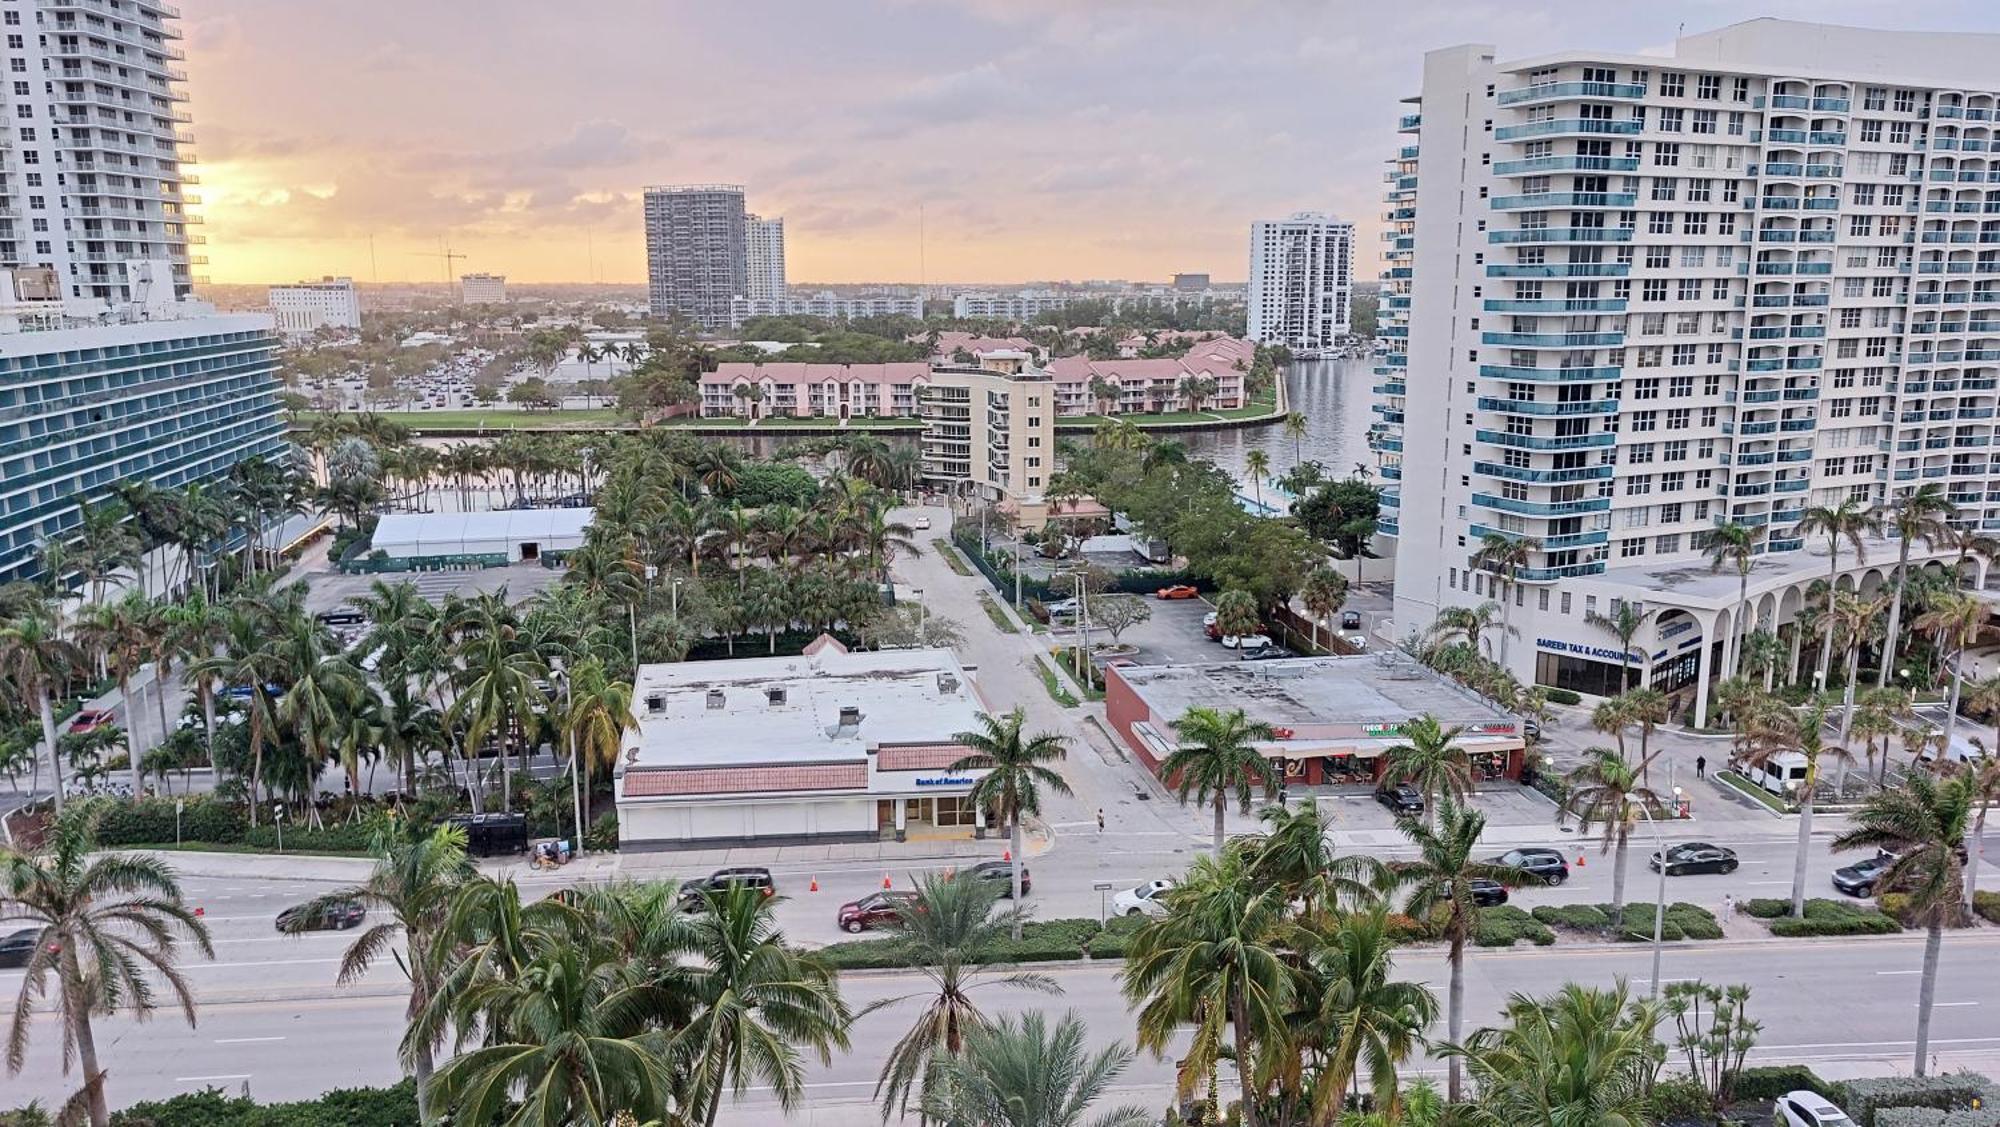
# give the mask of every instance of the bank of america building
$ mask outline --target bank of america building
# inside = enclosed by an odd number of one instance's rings
[[[1788,642],[1808,584],[1828,573],[1825,544],[1796,530],[1805,510],[1849,497],[1880,504],[1930,481],[1944,485],[1966,525],[2000,529],[2000,468],[1992,463],[2000,370],[2000,36],[1877,31],[1757,19],[1678,40],[1672,56],[1572,53],[1506,62],[1482,44],[1426,54],[1422,88],[1402,114],[1403,141],[1387,171],[1387,264],[1373,440],[1389,490],[1386,529],[1395,539],[1397,629],[1423,629],[1443,607],[1507,599],[1515,631],[1494,647],[1523,682],[1615,693],[1623,665],[1704,715],[1737,626],[1776,628]],[[1704,554],[1711,529],[1731,520],[1761,531],[1746,611],[1739,615],[1737,575],[1711,572]],[[1532,539],[1539,548],[1511,587],[1469,564],[1487,535]],[[1869,592],[1886,582],[1898,548],[1880,541],[1843,554],[1841,582]],[[1624,602],[1638,605],[1647,620],[1629,650],[1587,618]],[[1934,567],[1941,552],[1919,543],[1912,558]]]

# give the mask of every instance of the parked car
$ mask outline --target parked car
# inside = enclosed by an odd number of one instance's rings
[[[1874,856],[1835,870],[1830,881],[1834,888],[1843,894],[1854,897],[1867,897],[1873,895],[1881,877],[1896,860],[1893,854],[1883,851]]]
[[[1530,847],[1511,850],[1499,856],[1490,858],[1487,863],[1519,869],[1541,883],[1552,886],[1563,884],[1569,877],[1569,866],[1563,853],[1551,848]]]
[[[33,953],[40,930],[31,928],[16,931],[0,939],[0,968],[21,967],[26,965]]]
[[[1343,612],[1341,619],[1341,629],[1352,631],[1362,629],[1362,620],[1360,612],[1349,610]]]
[[[1164,600],[1192,599],[1198,597],[1199,592],[1195,586],[1183,584],[1179,584],[1161,588],[1156,591],[1156,598]]]
[[[1342,641],[1351,648],[1357,651],[1365,651],[1367,647],[1367,637],[1359,632],[1340,635]]]
[[[1012,863],[1008,861],[985,861],[974,865],[964,871],[968,876],[984,881],[997,882],[1000,889],[999,896],[1003,898],[1012,898]],[[1032,891],[1031,871],[1024,863],[1021,870],[1021,891],[1024,896]]]
[[[1262,633],[1246,635],[1224,635],[1221,640],[1225,648],[1236,649],[1254,649],[1267,647],[1273,644],[1272,639]]]
[[[1774,1122],[1777,1127],[1853,1127],[1853,1122],[1842,1109],[1811,1090],[1794,1090],[1779,1098],[1774,1104]]]
[[[682,884],[678,897],[678,905],[684,911],[694,911],[701,905],[703,892],[724,892],[737,887],[748,887],[758,889],[763,897],[775,895],[775,882],[769,870],[762,867],[734,867],[719,869],[707,877],[690,879]]]
[[[1077,614],[1079,605],[1076,599],[1071,598],[1045,603],[1044,608],[1051,618],[1073,616]]]
[[[914,518],[912,522],[913,529],[918,530],[928,530],[932,527],[931,520],[928,516],[921,515]]]
[[[1217,624],[1217,613],[1212,611],[1206,613],[1203,618],[1203,627],[1205,636],[1211,641],[1221,641],[1222,635]]]
[[[73,722],[69,730],[71,734],[81,735],[113,724],[115,715],[110,709],[82,709],[75,714]]]
[[[1491,907],[1508,903],[1509,894],[1506,888],[1497,881],[1484,878],[1474,878],[1467,882],[1474,904],[1479,907]]]
[[[1390,783],[1385,781],[1377,786],[1373,794],[1377,801],[1399,815],[1421,816],[1424,811],[1424,800],[1417,788],[1410,783]]]
[[[857,901],[844,904],[838,909],[837,922],[842,930],[851,934],[858,934],[870,928],[892,924],[916,898],[914,893],[901,891],[878,891]]]
[[[1296,656],[1282,646],[1268,645],[1262,647],[1242,649],[1239,656],[1240,660],[1250,661],[1285,658]]]
[[[1164,894],[1176,886],[1173,881],[1163,879],[1155,879],[1133,888],[1120,891],[1113,896],[1113,910],[1118,914],[1127,916],[1160,915],[1165,913]]]
[[[1655,872],[1664,868],[1665,874],[1670,876],[1698,873],[1714,873],[1725,874],[1735,871],[1740,865],[1732,849],[1703,842],[1690,842],[1676,845],[1667,849],[1664,856],[1654,851],[1649,860],[1649,865]]]
[[[365,907],[356,899],[341,899],[324,904],[316,911],[310,911],[311,905],[298,905],[283,911],[276,917],[276,928],[282,932],[291,932],[350,929],[360,924],[366,916]]]

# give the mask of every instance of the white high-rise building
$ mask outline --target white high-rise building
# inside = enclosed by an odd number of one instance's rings
[[[6,55],[14,78],[5,96],[11,129],[0,164],[5,176],[5,210],[0,212],[0,268],[53,267],[63,296],[72,302],[121,304],[150,301],[151,278],[162,278],[176,296],[186,294],[197,280],[189,268],[206,263],[188,249],[204,240],[186,230],[200,220],[184,210],[199,200],[182,189],[196,180],[183,167],[188,134],[177,9],[149,0],[110,5],[92,0],[29,0],[10,5]],[[128,267],[135,260],[159,263],[154,271]]]
[[[358,330],[362,321],[357,291],[351,278],[326,276],[319,280],[272,286],[269,291],[269,304],[279,332],[287,336],[305,336],[323,328]]]
[[[764,219],[754,214],[746,214],[745,219],[747,266],[747,292],[743,296],[753,301],[781,300],[786,294],[785,234],[783,217]]]
[[[1260,343],[1285,345],[1302,358],[1316,356],[1333,346],[1350,329],[1353,225],[1317,212],[1298,212],[1286,219],[1256,222],[1252,225],[1247,317],[1249,338]]]
[[[1741,628],[1775,630],[1790,660],[1815,668],[1817,646],[1800,655],[1795,617],[1830,566],[1825,539],[1799,529],[1812,507],[1889,504],[1923,486],[1938,486],[1957,507],[1957,528],[2000,529],[2000,463],[1993,462],[2000,365],[2000,36],[1867,30],[1760,19],[1680,39],[1671,57],[1577,51],[1499,63],[1493,46],[1457,46],[1425,56],[1422,91],[1401,126],[1414,139],[1391,164],[1376,447],[1390,488],[1384,530],[1396,535],[1395,628],[1421,631],[1445,608],[1499,602],[1511,628],[1489,637],[1493,650],[1520,680],[1606,696],[1631,678],[1672,694],[1705,722],[1711,685],[1736,666]],[[1899,545],[1876,540],[1838,555],[1839,581],[1868,595],[1890,583]],[[1711,570],[1706,552],[1719,526],[1750,530],[1757,554],[1741,588],[1734,564]],[[1474,561],[1482,545],[1525,541],[1529,553],[1512,568]],[[1911,560],[1939,568],[1958,556],[1943,543],[1914,543]],[[1628,644],[1601,622],[1626,607],[1642,620]]]
[[[461,275],[461,301],[467,305],[490,304],[503,304],[507,302],[506,275],[480,272]]]

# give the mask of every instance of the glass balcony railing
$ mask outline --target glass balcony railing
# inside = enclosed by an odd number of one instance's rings
[[[1637,203],[1637,194],[1630,192],[1544,192],[1493,197],[1489,203],[1494,210],[1507,210],[1541,208],[1631,208]]]
[[[1644,99],[1648,88],[1642,84],[1583,81],[1535,83],[1525,88],[1500,92],[1497,99],[1500,106],[1517,105],[1576,99]]]
[[[1520,264],[1503,263],[1489,264],[1486,268],[1487,276],[1498,278],[1516,277],[1537,278],[1589,277],[1598,278],[1628,277],[1631,269],[1630,263],[1600,262],[1573,262],[1567,263]]]
[[[1536,468],[1509,466],[1502,463],[1475,461],[1472,471],[1478,475],[1533,484],[1558,484],[1611,479],[1615,473],[1615,467],[1607,465],[1561,468]]]
[[[1553,155],[1549,156],[1495,162],[1492,167],[1495,175],[1506,176],[1578,171],[1587,172],[1636,172],[1641,164],[1639,157],[1625,157],[1574,155]]]
[[[1475,431],[1476,440],[1485,443],[1522,449],[1553,451],[1586,449],[1613,446],[1618,436],[1611,433],[1593,433],[1573,435],[1528,435],[1480,429]]]
[[[1630,242],[1634,236],[1633,229],[1620,227],[1551,227],[1489,230],[1489,242],[1495,244],[1525,244]]]
[[[1523,348],[1604,348],[1621,347],[1626,339],[1623,332],[1580,332],[1558,333],[1506,332],[1485,332],[1481,334],[1482,344]]]
[[[1521,582],[1548,582],[1571,577],[1600,574],[1606,570],[1606,562],[1602,560],[1550,567],[1520,569],[1514,577]]]
[[[1629,302],[1622,298],[1541,298],[1537,299],[1486,299],[1483,304],[1485,312],[1541,314],[1584,313],[1625,313]]]
[[[1473,493],[1471,500],[1475,506],[1521,515],[1540,517],[1560,517],[1610,511],[1611,497],[1594,497],[1552,502],[1523,500],[1485,493]]]
[[[1636,135],[1642,131],[1641,123],[1634,120],[1614,120],[1598,118],[1566,118],[1499,127],[1494,130],[1495,139],[1501,141],[1572,134],[1613,135]]]
[[[1495,412],[1550,417],[1612,414],[1617,412],[1620,402],[1615,399],[1576,401],[1545,401],[1490,397],[1479,397],[1476,402],[1479,409]]]
[[[1556,551],[1608,543],[1608,530],[1593,530],[1577,533],[1549,535],[1536,538],[1543,550]],[[1470,535],[1479,538],[1497,534],[1511,539],[1520,538],[1525,534],[1511,532],[1475,523],[1470,526]]]
[[[1506,365],[1481,365],[1478,370],[1481,377],[1513,381],[1568,382],[1616,381],[1623,375],[1620,367],[1537,367]]]

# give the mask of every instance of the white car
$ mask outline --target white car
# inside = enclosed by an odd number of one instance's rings
[[[1156,879],[1136,887],[1117,892],[1113,898],[1113,908],[1117,914],[1126,916],[1163,915],[1167,910],[1162,898],[1164,894],[1175,886],[1173,881]]]
[[[1245,636],[1225,635],[1221,640],[1225,648],[1234,649],[1259,649],[1272,645],[1272,641],[1268,636],[1260,634],[1254,634]]]
[[[1786,1094],[1775,1102],[1774,1117],[1777,1127],[1854,1127],[1853,1121],[1839,1108],[1823,1097],[1809,1090],[1796,1090]]]
[[[929,530],[931,527],[931,519],[927,516],[918,516],[913,519],[912,526],[914,530]]]

